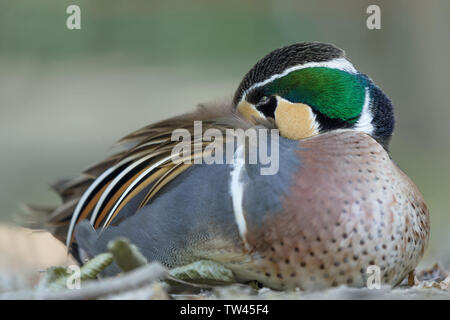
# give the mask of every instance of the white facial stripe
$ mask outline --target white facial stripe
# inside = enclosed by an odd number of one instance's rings
[[[319,123],[316,119],[316,116],[314,112],[313,112],[311,108],[308,109],[310,115],[311,123],[311,128],[313,132],[319,133],[320,131],[320,127]]]
[[[370,95],[369,88],[366,87],[365,92],[365,100],[361,113],[361,115],[354,128],[359,131],[364,132],[370,135],[372,135],[374,130],[373,124],[372,123],[373,117],[370,111]]]
[[[255,88],[263,86],[268,83],[273,81],[276,79],[283,77],[292,72],[295,71],[307,68],[318,67],[325,67],[345,71],[352,74],[356,74],[358,72],[351,63],[347,59],[343,58],[337,58],[329,61],[319,62],[311,62],[301,65],[297,65],[289,68],[285,70],[280,74],[276,74],[265,80],[261,82],[255,84],[245,91],[243,95],[243,99],[245,99],[246,94]]]

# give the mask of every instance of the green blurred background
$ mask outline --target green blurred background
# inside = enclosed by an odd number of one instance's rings
[[[126,133],[160,119],[194,109],[196,103],[229,99],[246,71],[260,58],[275,48],[296,42],[307,41],[331,42],[346,50],[348,57],[360,71],[368,74],[392,99],[396,107],[397,125],[391,149],[393,157],[400,166],[415,182],[424,195],[431,211],[432,233],[424,264],[437,261],[448,268],[450,264],[449,164],[450,160],[449,95],[450,5],[449,0],[345,1],[324,0],[316,1],[195,1],[37,0],[33,1],[1,0],[0,5],[0,221],[10,221],[20,202],[56,203],[58,198],[47,188],[56,178],[73,176],[92,163],[103,158],[110,150],[110,145]],[[81,7],[82,30],[66,29],[66,7],[75,3]],[[367,30],[366,25],[368,4],[378,4],[381,9],[382,30]]]

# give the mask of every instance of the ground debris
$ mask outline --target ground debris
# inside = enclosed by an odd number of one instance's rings
[[[254,283],[244,284],[235,283],[233,272],[212,261],[207,260],[195,262],[187,266],[168,270],[156,262],[149,263],[136,247],[126,239],[121,238],[111,241],[108,245],[108,252],[100,254],[87,262],[80,268],[80,287],[69,289],[67,282],[71,275],[65,267],[51,267],[41,274],[41,281],[36,285],[26,285],[26,281],[15,276],[0,275],[0,299],[144,299],[187,299],[194,300],[217,299],[262,299],[304,299],[415,299],[450,299],[450,275],[436,264],[432,267],[418,272],[411,272],[401,285],[397,287],[383,286],[379,289],[355,288],[344,286],[311,292],[298,290],[284,291],[279,291],[259,286]],[[103,278],[99,277],[102,271],[113,262],[123,270],[118,276]],[[215,284],[203,283],[199,280],[213,281]]]
[[[0,293],[0,299],[6,299],[23,300],[21,299],[70,300],[102,299],[106,298],[111,299],[116,295],[124,295],[131,299],[139,299],[144,296],[147,298],[158,298],[165,297],[159,288],[155,290],[154,284],[167,275],[167,270],[158,263],[152,263],[126,273],[113,277],[97,280],[84,281],[79,289],[75,289],[40,287],[2,293]],[[143,290],[147,290],[145,295],[142,294]],[[128,297],[125,293],[129,293]]]
[[[446,271],[444,270],[436,263],[432,268],[423,270],[414,278],[414,286],[421,288],[435,288],[447,291],[450,291],[450,277]]]

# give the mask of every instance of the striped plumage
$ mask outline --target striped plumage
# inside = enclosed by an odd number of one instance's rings
[[[193,121],[202,120],[203,130],[213,127],[223,130],[240,127],[245,129],[250,126],[237,113],[233,111],[231,105],[206,107],[201,105],[195,112],[165,120],[142,128],[124,137],[117,143],[117,147],[124,146],[122,151],[88,168],[78,178],[60,181],[54,184],[53,188],[60,196],[63,202],[61,206],[55,208],[47,207],[44,213],[51,214],[42,220],[29,226],[36,227],[44,227],[49,230],[60,240],[65,241],[69,248],[74,240],[74,231],[76,224],[86,219],[96,228],[103,229],[110,225],[124,206],[143,189],[148,188],[137,209],[145,206],[161,188],[193,164],[175,164],[172,160],[171,150],[178,141],[171,141],[172,130],[184,128],[193,133]],[[31,211],[42,211],[42,206],[30,206]],[[192,153],[191,158],[193,159],[199,154]],[[207,142],[202,140],[203,149]],[[192,139],[192,144],[199,142]]]

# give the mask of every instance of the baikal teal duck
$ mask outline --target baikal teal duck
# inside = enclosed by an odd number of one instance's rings
[[[110,240],[120,236],[128,238],[149,261],[158,261],[169,268],[188,266],[200,261],[211,261],[231,271],[235,281],[244,283],[254,281],[275,289],[290,289],[315,290],[344,284],[357,287],[366,286],[369,266],[378,265],[382,284],[397,285],[416,267],[426,248],[429,236],[429,213],[422,196],[414,184],[397,166],[391,158],[388,149],[394,126],[394,116],[392,102],[369,77],[355,69],[341,49],[325,43],[299,43],[274,50],[258,62],[243,78],[231,102],[219,105],[203,106],[196,111],[149,125],[123,138],[121,151],[88,169],[76,179],[57,182],[54,187],[64,201],[61,206],[41,212],[42,219],[33,226],[48,229],[60,240],[66,242],[73,255],[82,261],[105,251]],[[232,163],[214,164],[174,161],[172,132],[179,128],[193,133],[195,120],[202,121],[203,130],[213,129],[220,133],[230,129],[278,130],[279,136],[276,146],[279,156],[277,173],[268,175],[261,174],[262,163],[248,163],[246,153],[236,147]],[[111,275],[120,271],[113,264],[104,272]],[[208,150],[206,141],[200,141],[200,154]],[[198,151],[189,153],[184,160],[198,157]],[[217,142],[225,144],[230,142],[216,138]]]

